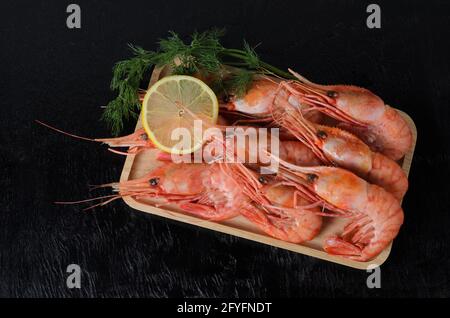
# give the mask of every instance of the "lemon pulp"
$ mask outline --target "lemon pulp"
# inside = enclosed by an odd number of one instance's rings
[[[147,92],[143,101],[142,108],[141,118],[143,126],[150,139],[158,149],[166,152],[178,154],[185,154],[193,152],[200,148],[203,143],[202,136],[194,132],[194,124],[195,120],[201,120],[199,123],[203,129],[216,123],[218,115],[218,101],[216,95],[205,83],[198,79],[190,76],[179,75],[165,77],[154,84]],[[182,143],[180,138],[184,138]],[[185,137],[181,137],[182,133]]]

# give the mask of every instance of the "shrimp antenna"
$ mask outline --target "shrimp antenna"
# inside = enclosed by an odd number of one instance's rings
[[[113,195],[107,195],[93,198],[81,200],[75,201],[58,201],[54,202],[55,204],[62,205],[71,205],[83,203],[90,202],[94,201],[109,198],[116,197],[119,195],[115,194],[111,194]]]
[[[73,138],[90,141],[93,141],[98,142],[94,139],[85,137],[73,134],[66,132],[42,122],[38,120],[35,120],[35,122],[50,129],[65,135],[69,136]]]
[[[71,205],[78,204],[106,199],[106,200],[100,202],[86,208],[82,211],[87,211],[99,206],[103,206],[109,203],[125,196],[126,195],[114,194],[113,195],[109,195],[88,199],[76,201],[60,202],[55,202],[53,203],[58,204]]]
[[[116,196],[111,198],[107,200],[93,205],[87,208],[83,209],[83,211],[87,211],[99,206],[103,206],[110,203],[111,202],[120,198],[122,198],[122,196],[120,195],[116,195]]]

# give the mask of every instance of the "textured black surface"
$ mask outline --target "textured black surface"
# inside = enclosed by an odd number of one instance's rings
[[[382,30],[370,30],[365,26],[367,1],[240,1],[187,1],[178,3],[174,1],[77,1],[82,11],[82,30],[70,30],[65,27],[67,1],[0,2],[0,126],[1,198],[0,207],[0,296],[41,297],[172,296],[238,296],[242,297],[263,296],[394,296],[450,296],[450,234],[449,187],[450,173],[449,118],[449,47],[450,30],[448,1],[378,1],[382,9]],[[120,201],[84,214],[79,206],[56,206],[53,201],[82,199],[91,196],[86,185],[118,180],[124,159],[108,152],[101,146],[68,138],[36,125],[32,120],[40,119],[76,133],[91,136],[108,136],[108,131],[99,120],[102,106],[113,96],[108,87],[113,63],[130,55],[125,44],[131,42],[151,49],[158,38],[173,30],[186,35],[213,26],[225,26],[228,30],[225,42],[231,46],[239,46],[243,37],[253,44],[263,42],[258,49],[261,56],[280,67],[293,67],[311,79],[323,83],[351,83],[367,87],[383,97],[386,102],[409,113],[417,124],[419,138],[410,176],[411,187],[404,201],[406,220],[389,259],[382,267],[382,289],[371,290],[366,287],[367,273],[241,239],[186,225],[135,211]],[[72,262],[82,267],[82,287],[79,291],[66,289],[66,267]]]

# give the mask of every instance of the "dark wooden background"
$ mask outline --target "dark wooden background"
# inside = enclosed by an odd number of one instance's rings
[[[369,1],[116,1],[1,1],[0,7],[0,142],[1,184],[0,207],[0,296],[37,297],[173,297],[284,296],[359,297],[450,296],[450,209],[449,80],[449,1],[376,1],[382,8],[382,29],[372,31],[365,26]],[[404,201],[405,223],[394,245],[390,258],[382,267],[382,289],[369,290],[366,286],[367,273],[241,239],[137,212],[120,201],[84,214],[81,206],[59,206],[52,203],[58,200],[73,200],[91,197],[87,185],[118,180],[124,159],[108,152],[103,146],[67,138],[37,125],[32,121],[39,119],[76,133],[88,136],[108,136],[108,131],[100,120],[101,108],[113,95],[109,89],[112,64],[130,55],[125,44],[132,43],[153,49],[158,38],[165,37],[170,29],[184,36],[213,26],[226,27],[228,32],[223,42],[230,46],[239,46],[244,38],[252,44],[262,43],[257,50],[264,59],[283,68],[290,66],[314,81],[325,83],[350,83],[367,87],[383,97],[386,102],[410,114],[417,124],[419,137],[410,177],[410,189]],[[66,29],[66,6],[72,2],[81,5],[82,27],[79,31]],[[82,267],[82,289],[70,291],[66,286],[66,267],[73,262]],[[127,132],[132,131],[134,124],[129,124]]]

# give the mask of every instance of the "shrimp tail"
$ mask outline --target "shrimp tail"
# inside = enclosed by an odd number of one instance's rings
[[[337,236],[331,236],[326,239],[324,243],[323,248],[327,253],[335,255],[346,256],[357,256],[361,255],[361,249],[357,246]]]
[[[301,241],[293,240],[288,236],[286,232],[281,229],[281,227],[277,226],[273,223],[275,217],[271,218],[265,213],[261,210],[255,207],[248,207],[245,209],[241,210],[241,214],[247,219],[258,227],[262,231],[270,235],[271,236],[284,241],[289,241],[293,243],[299,243]]]
[[[408,179],[405,173],[401,167],[393,160],[379,153],[373,153],[372,162],[372,168],[368,175],[368,181],[375,184],[382,186],[386,190],[395,196],[397,200],[401,201],[407,191],[408,187]]]

